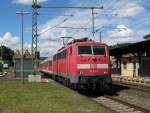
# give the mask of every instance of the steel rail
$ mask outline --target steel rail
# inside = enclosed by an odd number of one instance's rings
[[[106,95],[108,96],[105,96],[105,97],[118,102],[125,105],[133,108],[137,110],[141,111],[145,113],[150,113],[150,110],[143,108],[139,106],[137,106],[122,100],[111,96]]]

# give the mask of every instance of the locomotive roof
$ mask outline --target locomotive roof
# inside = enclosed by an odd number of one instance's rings
[[[66,45],[68,46],[65,46],[59,49],[56,54],[53,55],[55,55],[60,52],[61,52],[66,49],[73,45],[84,44],[82,45],[86,45],[90,44],[88,45],[93,44],[108,45],[106,43],[98,42],[96,42],[92,40],[87,38],[82,38],[84,39],[76,39],[71,42]],[[41,64],[46,62],[52,60],[52,56],[49,57],[40,63]]]
[[[52,57],[49,57],[44,60],[40,62],[40,64],[44,63],[48,61],[52,60]]]
[[[94,44],[107,45],[106,43],[98,42],[91,41],[87,41],[85,42],[76,42],[68,44],[66,47],[63,47],[58,50],[58,52],[60,52],[73,45],[84,44],[82,45],[86,44],[84,45],[93,44]]]

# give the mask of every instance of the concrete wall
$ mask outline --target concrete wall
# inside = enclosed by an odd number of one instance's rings
[[[131,59],[127,58],[123,58],[125,59],[121,59],[121,76],[125,76],[134,77],[138,76],[139,63],[137,58],[129,58]]]

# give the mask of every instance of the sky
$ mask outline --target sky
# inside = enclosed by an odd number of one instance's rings
[[[94,39],[95,41],[99,41],[100,33],[101,31],[102,41],[108,44],[108,45],[112,45],[120,43],[131,43],[138,42],[144,40],[143,36],[150,34],[150,0],[38,0],[38,4],[42,6],[80,6],[99,7],[103,7],[103,9],[94,9],[95,16],[94,14],[95,25],[94,27],[96,32],[93,38],[92,31],[92,13],[91,9],[39,9],[38,22],[38,34],[40,34],[38,38],[38,49],[42,56],[49,56],[55,54],[59,48],[64,45],[60,37],[72,37],[76,39],[81,38],[88,37]],[[0,34],[0,44],[10,47],[12,49],[21,49],[21,16],[16,14],[17,11],[26,11],[32,13],[32,0],[2,0],[0,6],[0,27],[1,25]],[[32,14],[24,15],[24,49],[28,49],[31,50],[32,36]],[[63,27],[72,27],[70,28],[61,28]],[[78,29],[70,29],[72,28],[80,28]]]

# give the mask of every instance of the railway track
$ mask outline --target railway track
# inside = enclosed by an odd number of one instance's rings
[[[81,95],[85,96],[95,102],[99,104],[110,111],[110,112],[115,113],[150,113],[150,110],[146,108],[140,107],[140,105],[136,105],[131,102],[128,102],[124,100],[122,100],[116,97],[112,96],[111,95],[110,97],[111,93],[109,95],[109,93],[103,96],[104,95],[100,96],[99,95],[95,97],[93,94],[93,96],[91,95],[87,95],[80,93]],[[118,84],[116,85],[123,87],[121,86],[129,87],[129,88],[138,90],[142,91],[146,92],[144,91],[148,92],[149,90],[146,89],[141,87],[139,88],[135,87],[137,86],[126,85]],[[112,89],[112,95],[115,94],[117,93],[113,93],[113,90]],[[117,92],[116,90],[115,92]]]
[[[150,93],[150,87],[136,84],[126,83],[119,82],[115,81],[113,81],[113,85],[123,86],[126,87],[137,90],[142,91],[148,93]]]
[[[92,98],[92,100],[93,100],[106,108],[111,110],[112,112],[119,113],[150,113],[150,110],[145,109],[138,106],[133,105],[129,103],[113,97],[111,96],[98,96],[100,97]]]

